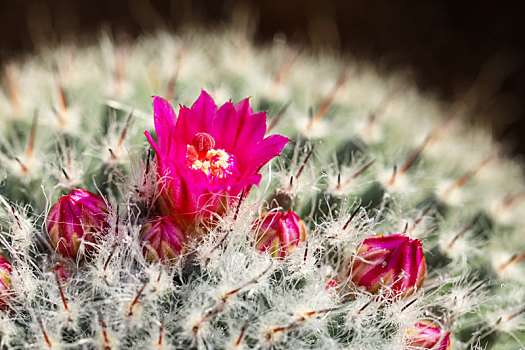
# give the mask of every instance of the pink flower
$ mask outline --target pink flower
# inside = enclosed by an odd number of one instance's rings
[[[11,278],[12,268],[11,264],[5,257],[0,254],[0,309],[4,309],[6,306],[6,300],[10,297],[11,283]]]
[[[182,230],[178,226],[177,222],[174,218],[167,216],[156,218],[144,225],[141,231],[141,239],[143,243],[145,253],[149,261],[166,261],[175,259],[181,255],[182,251],[182,244],[185,237]]]
[[[256,243],[255,248],[262,252],[267,252],[274,257],[284,258],[296,246],[301,242],[306,241],[306,228],[303,221],[291,210],[285,213],[275,212],[269,213],[260,218],[256,224]]]
[[[428,321],[423,321],[416,324],[415,326],[408,330],[406,338],[406,350],[413,349],[448,350],[451,348],[450,333],[445,331]]]
[[[413,239],[401,234],[385,235],[379,234],[375,236],[365,239],[361,245],[354,258],[349,272],[351,280],[357,285],[363,287],[372,293],[376,293],[380,291],[397,295],[406,296],[410,295],[423,284],[426,274],[426,263],[421,243],[417,240]]]
[[[191,226],[197,218],[201,219],[213,213],[221,213],[237,198],[243,189],[248,192],[252,185],[258,185],[261,179],[259,172],[262,166],[280,153],[289,139],[280,135],[265,136],[266,130],[266,112],[253,113],[247,98],[235,105],[228,101],[218,109],[211,97],[203,90],[200,96],[190,109],[181,105],[178,119],[169,102],[159,97],[153,97],[155,129],[157,136],[157,143],[146,130],[145,134],[156,153],[156,162],[161,194],[157,207],[162,215],[174,215],[183,226]]]
[[[108,225],[106,220],[108,212],[108,208],[103,198],[100,196],[85,190],[77,189],[72,191],[69,195],[62,196],[51,208],[47,216],[46,223],[46,227],[51,243],[57,252],[67,257],[76,258],[81,244],[86,243],[83,248],[87,251],[91,251],[96,240],[97,235],[103,234]]]

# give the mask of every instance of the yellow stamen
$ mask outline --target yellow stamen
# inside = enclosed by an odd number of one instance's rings
[[[230,174],[229,168],[231,167],[231,156],[225,151],[221,149],[209,149],[206,153],[197,151],[193,145],[187,145],[187,155],[186,157],[188,166],[194,170],[199,170],[203,172],[208,176],[213,176],[217,178],[223,178]]]

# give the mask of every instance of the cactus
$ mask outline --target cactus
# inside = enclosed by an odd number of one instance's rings
[[[525,187],[521,164],[509,158],[484,129],[463,122],[468,110],[460,101],[452,106],[420,92],[407,77],[334,53],[298,50],[281,40],[260,47],[240,28],[211,32],[196,30],[175,34],[162,32],[144,36],[132,42],[116,42],[104,34],[97,43],[85,46],[68,43],[42,50],[36,55],[7,63],[0,93],[0,201],[2,265],[0,303],[0,342],[2,349],[247,349],[428,349],[433,347],[457,349],[514,349],[525,346],[525,292],[523,240]],[[230,183],[225,201],[215,201],[205,220],[177,207],[187,194],[174,201],[162,189],[181,190],[161,168],[154,138],[164,138],[155,129],[151,95],[162,96],[169,104],[191,106],[204,88],[217,103],[248,101],[255,112],[267,111],[267,134],[282,134],[283,152],[260,169],[255,165],[250,171],[254,178],[239,187],[242,175]],[[53,203],[77,189],[101,195],[105,209],[104,224],[96,239],[77,243],[64,255],[49,238],[45,223]],[[361,253],[369,239],[391,235],[418,244],[427,272],[404,293],[385,293],[415,269],[400,247],[392,255],[407,266],[396,266],[396,276],[382,269],[373,291],[354,282],[351,271],[359,262],[360,280],[371,271]],[[283,211],[292,213],[301,238],[279,237],[271,250],[258,248],[269,235],[260,228],[264,218],[284,216]],[[194,146],[193,170],[213,172],[218,183],[230,163],[216,169],[199,164],[219,142],[203,130],[187,143]],[[58,237],[69,236],[61,221],[54,225]],[[179,115],[189,113],[186,107],[174,110]],[[89,254],[81,254],[83,245],[91,247]],[[165,215],[174,215],[179,224],[172,223]],[[156,224],[162,220],[170,223],[165,228]]]

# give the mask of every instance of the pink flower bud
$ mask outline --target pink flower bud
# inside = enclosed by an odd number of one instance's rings
[[[306,228],[303,221],[291,210],[284,213],[277,212],[267,213],[260,218],[256,224],[257,233],[256,236],[256,249],[262,252],[268,252],[271,256],[283,258],[296,246],[301,242],[306,241]]]
[[[78,189],[73,191],[68,195],[62,196],[52,207],[47,215],[46,224],[47,231],[51,242],[56,251],[67,257],[76,258],[80,247],[82,243],[95,243],[97,234],[103,234],[108,225],[107,220],[108,208],[102,197],[85,190]],[[92,250],[92,244],[87,244],[84,246],[86,251]]]
[[[0,254],[0,309],[4,309],[6,306],[6,301],[10,294],[11,285],[11,281],[10,277],[12,272],[12,268],[11,264],[5,257]]]
[[[406,350],[417,349],[448,350],[451,348],[450,333],[445,331],[428,321],[423,321],[418,323],[413,327],[408,330],[406,337]]]
[[[376,293],[381,290],[387,294],[393,293],[394,295],[409,296],[422,285],[426,276],[426,264],[421,242],[401,234],[385,235],[379,234],[375,236],[365,239],[358,250],[353,260],[349,273],[351,280],[357,285],[363,287],[371,293]]]
[[[154,219],[142,227],[141,236],[146,256],[149,261],[166,261],[178,258],[182,253],[182,244],[185,238],[185,236],[175,219],[169,216],[162,216]]]

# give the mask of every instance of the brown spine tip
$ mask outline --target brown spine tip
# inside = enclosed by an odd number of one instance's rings
[[[179,75],[183,64],[185,59],[185,53],[184,49],[182,50],[181,50],[178,56],[178,63],[175,70],[168,83],[168,86],[166,96],[166,100],[168,101],[172,101],[175,96],[175,89],[178,78]]]
[[[38,113],[37,115],[36,110],[33,117],[33,120],[29,138],[28,140],[28,144],[26,152],[26,159],[30,159],[32,157],[34,150],[35,141],[36,135],[36,130],[38,118]]]
[[[394,165],[393,170],[392,176],[391,177],[389,181],[389,185],[392,186],[395,184],[397,173],[397,165]]]
[[[291,101],[288,101],[278,112],[277,114],[272,120],[266,131],[266,133],[269,133],[277,124],[285,113],[288,108],[291,104]]]
[[[314,146],[316,145],[312,145],[312,146],[307,154],[296,175],[295,176],[296,179],[299,179],[300,175],[301,175],[304,169],[306,164],[308,161],[314,149]]]
[[[519,263],[525,260],[525,252],[521,252],[523,253],[515,254],[509,259],[509,260],[504,263],[500,265],[499,269],[503,271],[504,270],[508,267]]]
[[[41,320],[38,316],[37,319],[37,321],[44,337],[44,339],[46,343],[49,348],[52,348],[52,344],[45,329]]]
[[[145,288],[148,283],[148,281],[146,281],[139,290],[136,296],[130,306],[128,316],[132,316],[133,314],[133,309],[137,303]]]
[[[359,205],[354,211],[350,217],[344,225],[342,229],[343,231],[347,229],[348,226],[357,214],[360,209],[361,209],[362,205],[363,204],[359,204]]]
[[[339,90],[343,87],[347,80],[347,75],[345,70],[343,70],[331,91],[330,91],[321,104],[321,105],[316,113],[310,121],[307,127],[307,130],[310,131],[312,130],[314,124],[315,124],[325,117],[337,94]]]
[[[448,248],[451,249],[457,240],[465,236],[468,231],[472,228],[480,217],[480,215],[478,215],[470,221],[463,229],[462,231],[461,231],[456,235],[454,237],[448,245]]]

